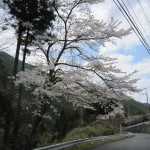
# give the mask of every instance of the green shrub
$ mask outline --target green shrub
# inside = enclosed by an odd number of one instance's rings
[[[102,135],[110,135],[114,134],[115,130],[114,132],[114,127],[110,125],[108,126],[107,126],[104,128],[103,129]]]
[[[38,142],[37,147],[41,147],[50,145],[55,144],[61,142],[57,140],[58,134],[56,131],[55,133],[51,134],[53,133],[44,134],[44,135],[40,137],[40,141]]]
[[[111,125],[97,125],[95,126],[87,126],[82,128],[78,128],[78,132],[77,132],[74,134],[70,136],[68,136],[62,141],[66,142],[64,141],[69,141],[83,138],[87,138],[106,135],[111,135],[115,133],[115,130],[113,126]]]
[[[81,139],[100,136],[107,135],[109,135],[114,134],[115,130],[114,132],[114,127],[112,125],[108,124],[105,125],[101,125],[87,126],[80,128],[75,129],[75,131],[72,135],[68,136],[65,137],[61,142],[64,142],[76,140]],[[39,143],[38,142],[38,147],[41,147],[53,144],[60,143],[60,142],[57,138],[58,137],[58,133],[56,131],[54,134],[50,133],[45,135],[40,138],[41,139]]]

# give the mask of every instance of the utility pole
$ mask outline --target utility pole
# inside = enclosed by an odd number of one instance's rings
[[[122,125],[120,123],[120,133],[122,136]]]
[[[129,100],[127,102],[127,118],[129,122],[128,123],[129,127],[130,125],[130,120],[129,115],[130,117],[130,111]]]
[[[129,105],[128,103],[128,114],[127,115],[129,119],[130,114],[130,110]]]
[[[146,96],[147,102],[148,112],[150,112],[149,105],[149,103],[148,94],[146,90]]]

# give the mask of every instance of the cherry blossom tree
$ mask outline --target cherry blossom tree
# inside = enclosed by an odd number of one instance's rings
[[[115,43],[115,38],[121,38],[131,33],[131,29],[125,29],[119,28],[120,22],[111,18],[109,23],[95,19],[90,8],[91,4],[96,4],[102,2],[102,0],[54,0],[55,6],[55,12],[56,18],[54,23],[54,28],[52,31],[53,37],[45,34],[37,36],[34,42],[37,51],[41,51],[44,55],[46,61],[31,70],[26,70],[23,72],[19,72],[17,76],[16,85],[23,84],[28,90],[34,85],[35,89],[33,93],[35,96],[35,101],[31,103],[36,106],[33,115],[35,117],[35,121],[33,125],[29,141],[31,141],[37,130],[39,124],[43,118],[50,118],[47,114],[49,108],[54,110],[57,114],[57,108],[53,105],[55,101],[60,102],[62,96],[70,102],[72,102],[75,108],[80,107],[94,109],[90,103],[99,103],[101,107],[103,107],[107,109],[109,101],[117,99],[121,99],[125,98],[127,93],[137,92],[139,91],[136,86],[137,79],[132,79],[132,75],[137,71],[133,71],[131,74],[127,74],[116,67],[117,59],[100,55],[99,48],[101,46],[105,46],[105,42],[110,42]],[[116,107],[112,107],[114,111]]]

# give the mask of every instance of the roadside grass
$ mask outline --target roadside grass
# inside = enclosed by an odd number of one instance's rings
[[[81,128],[77,128],[73,130],[69,133],[68,134],[62,141],[57,141],[57,138],[56,140],[52,142],[50,142],[52,138],[54,135],[50,134],[45,138],[44,137],[41,143],[39,143],[38,147],[48,146],[51,143],[51,145],[56,144],[67,142],[71,141],[76,140],[87,138],[103,136],[118,134],[115,129],[113,125],[109,124],[101,125],[89,125]],[[121,140],[126,138],[116,138],[114,139],[110,139],[102,141],[102,140],[90,142],[87,142],[80,144],[75,145],[68,148],[64,148],[64,150],[87,150],[91,148],[101,144],[113,142]],[[57,136],[57,132],[56,134],[55,136]]]
[[[70,141],[75,140],[86,138],[96,137],[101,136],[111,135],[115,134],[115,130],[113,126],[108,124],[107,125],[103,126],[105,125],[100,125],[90,126],[90,125],[80,128],[76,128],[72,134],[68,135],[64,138],[62,142],[66,142]]]
[[[51,142],[51,145],[56,144],[62,143],[70,141],[82,139],[87,138],[102,136],[111,135],[115,134],[115,130],[114,126],[113,126],[109,124],[104,124],[106,125],[90,125],[80,128],[82,127],[74,129],[71,133],[72,134],[68,134],[64,139],[60,141],[56,138],[52,142],[53,137],[57,137],[58,133],[53,134],[51,133],[47,134],[47,136],[45,137],[41,137],[41,141],[37,144],[37,147],[42,147],[50,145]]]

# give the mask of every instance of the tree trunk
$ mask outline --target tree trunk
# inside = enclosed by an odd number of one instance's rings
[[[22,103],[22,99],[23,89],[23,85],[20,85],[19,87],[19,91],[18,95],[19,93],[17,104],[16,119],[14,126],[13,137],[14,135],[14,141],[17,141],[18,135],[18,131],[20,127],[20,118],[21,110],[22,106],[21,108]],[[28,28],[27,33],[25,44],[23,55],[23,59],[22,64],[21,71],[24,71],[25,67],[25,62],[27,50],[28,42],[29,34],[29,30]]]
[[[15,89],[13,81],[11,81],[10,89],[9,94],[8,109],[6,112],[5,119],[4,135],[4,140],[3,138],[4,144],[4,148],[7,148],[9,146],[9,142],[11,142],[8,140],[12,140],[11,138],[10,131],[11,133],[10,129],[11,131],[12,118],[14,111],[13,113],[12,98],[13,100],[15,96],[15,92],[14,88]],[[21,24],[19,21],[18,28],[18,33],[17,44],[15,57],[13,71],[13,76],[17,76],[16,75],[18,71],[18,68],[19,54],[21,43],[22,33],[23,33]]]
[[[13,74],[15,77],[18,71],[18,67],[19,55],[21,43],[22,33],[22,27],[20,22],[19,21],[18,29],[18,33],[17,44],[15,57],[14,64]]]
[[[28,140],[26,145],[25,150],[31,150],[33,146],[32,143],[33,145],[32,141],[33,143],[33,137],[35,137],[37,132],[38,128],[39,125],[42,120],[42,117],[38,117],[35,121],[34,125],[31,132]]]
[[[33,140],[31,139],[35,138],[38,130],[39,125],[41,122],[43,118],[43,116],[47,111],[49,107],[49,106],[46,105],[48,104],[43,104],[43,108],[42,106],[40,116],[37,117],[34,122],[33,127],[30,134],[28,139],[27,142],[25,149],[26,150],[31,150],[33,146],[33,144],[32,146]]]
[[[81,106],[80,111],[80,127],[83,127],[84,122],[83,119],[83,106]]]
[[[4,148],[2,149],[6,149],[10,146],[11,134],[11,129],[12,131],[11,125],[13,121],[14,114],[13,110],[12,101],[14,100],[14,96],[13,98],[14,94],[12,90],[13,82],[12,80],[11,83],[9,91],[7,106],[6,114],[5,115],[5,120],[4,131],[3,142]]]
[[[16,120],[14,130],[15,137],[17,137],[18,131],[20,124],[20,115],[21,111],[22,97],[23,85],[20,85],[19,88],[19,94],[18,98],[17,109]],[[26,38],[24,51],[23,55],[23,59],[22,66],[21,70],[24,71],[25,67],[26,52],[27,50],[28,41],[29,33],[29,29],[27,30],[27,34]]]
[[[14,124],[14,128],[13,132],[14,140],[17,140],[18,135],[18,131],[20,124],[20,117],[21,107],[22,95],[22,91],[23,87],[21,84],[19,87],[19,93],[17,106],[16,119]]]
[[[6,113],[5,120],[4,133],[3,141],[4,149],[6,148],[6,150],[8,146],[9,148],[9,141],[11,126],[12,119],[11,116],[12,112],[8,106],[8,109]]]
[[[27,51],[28,42],[29,36],[29,32],[30,30],[28,28],[27,32],[27,36],[26,37],[24,50],[23,55],[22,68],[21,67],[22,71],[24,71],[25,67],[25,63]]]

